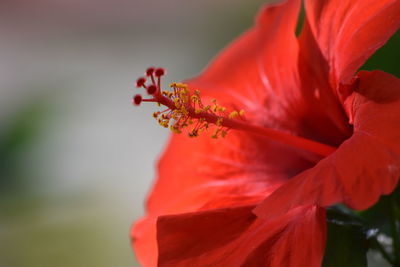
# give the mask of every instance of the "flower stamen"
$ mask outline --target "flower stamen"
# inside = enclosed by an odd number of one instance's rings
[[[171,91],[165,90],[161,91],[161,78],[165,73],[164,68],[147,68],[145,75],[150,77],[151,84],[145,85],[146,80],[143,76],[137,80],[137,86],[146,89],[147,93],[154,98],[144,99],[139,95],[134,96],[133,101],[134,105],[140,105],[141,102],[153,102],[160,106],[162,105],[168,108],[163,111],[154,112],[153,116],[162,127],[168,128],[175,133],[181,133],[187,129],[189,137],[197,137],[202,132],[210,128],[210,125],[215,125],[216,127],[211,137],[216,138],[225,137],[230,129],[245,131],[255,134],[261,135],[282,143],[306,150],[326,157],[337,149],[334,147],[270,128],[252,124],[245,120],[245,110],[233,110],[228,113],[226,107],[219,105],[215,99],[211,100],[211,104],[205,105],[202,101],[199,90],[189,90],[187,84],[174,82],[170,84]]]

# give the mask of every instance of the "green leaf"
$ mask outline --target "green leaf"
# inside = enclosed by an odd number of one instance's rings
[[[372,70],[379,69],[386,72],[390,73],[396,76],[400,76],[400,69],[398,63],[400,59],[400,49],[398,49],[400,45],[400,31],[397,31],[387,42],[386,44],[373,54],[361,68],[363,70]]]
[[[343,207],[335,207],[331,209],[328,209],[327,213],[328,227],[328,236],[327,245],[323,262],[323,267],[363,267],[367,266],[367,258],[366,254],[369,247],[369,243],[365,232],[360,220],[355,216]]]
[[[379,229],[379,232],[390,236],[392,235],[391,224],[391,220],[392,216],[395,215],[398,221],[400,218],[400,212],[396,212],[396,214],[393,214],[392,208],[393,202],[397,203],[395,210],[398,210],[400,207],[400,187],[399,185],[395,191],[389,196],[382,196],[378,202],[373,206],[367,210],[363,211],[356,212],[363,221],[365,226],[369,228],[374,228]]]

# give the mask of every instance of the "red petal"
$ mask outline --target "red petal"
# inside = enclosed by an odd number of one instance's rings
[[[324,1],[316,0],[305,0],[305,7],[308,20],[315,39],[323,56],[330,66],[334,89],[338,83],[348,83],[358,68],[380,47],[396,32],[400,25],[400,1],[396,0],[364,0],[360,1],[348,0],[328,0]]]
[[[151,193],[147,204],[148,212],[147,217],[134,226],[132,233],[136,253],[142,263],[146,266],[154,266],[156,262],[156,240],[155,223],[158,216],[168,214],[173,214],[214,208],[239,206],[258,203],[285,181],[290,177],[314,165],[313,161],[309,161],[294,150],[259,137],[237,132],[231,132],[223,139],[211,139],[206,133],[196,138],[189,138],[185,135],[174,135],[171,140],[159,163],[159,173],[157,181]]]
[[[186,266],[198,267],[207,266],[277,266],[305,266],[316,267],[321,265],[325,245],[326,235],[325,211],[321,208],[311,207],[302,207],[273,220],[267,221],[259,219],[250,212],[254,206],[212,210],[210,211],[160,217],[157,224],[158,233],[157,237],[160,255],[158,263],[160,267],[175,266],[173,267]]]
[[[375,203],[381,195],[391,193],[397,185],[400,175],[400,79],[386,73],[378,71],[372,72],[359,72],[358,81],[355,85],[355,90],[346,103],[347,111],[354,122],[354,133],[352,137],[341,145],[335,153],[321,161],[313,168],[302,173],[285,184],[268,197],[255,209],[255,213],[264,218],[280,215],[294,207],[305,205],[311,205],[328,206],[340,202],[358,210],[366,209]]]
[[[155,222],[158,216],[206,209],[253,204],[258,202],[271,192],[284,180],[314,165],[316,158],[308,159],[297,151],[258,137],[232,132],[223,140],[213,140],[206,134],[195,139],[190,139],[185,136],[174,136],[171,141],[159,164],[159,176],[148,201],[148,216],[135,225],[132,231],[134,246],[139,260],[146,266],[155,266],[157,255],[156,249]],[[296,63],[297,43],[294,33],[299,5],[299,0],[291,0],[283,4],[264,9],[259,17],[257,26],[232,44],[201,77],[191,82],[192,85],[204,85],[200,88],[209,95],[220,95],[217,98],[220,103],[227,102],[246,107],[246,116],[269,123],[288,122],[293,125],[299,124],[296,120],[277,120],[284,108],[274,109],[273,105],[289,105],[284,101],[273,101],[284,95],[291,97],[284,89],[296,90]],[[269,66],[263,66],[264,62],[268,62]],[[268,121],[268,117],[277,118]],[[268,55],[269,61],[264,60]]]
[[[335,140],[336,142],[332,144],[338,146],[342,141],[350,136],[351,132],[346,115],[343,110],[343,107],[329,81],[329,74],[330,68],[326,60],[321,53],[310,29],[309,25],[306,20],[299,40],[300,49],[299,60],[299,70],[303,95],[308,107],[307,119],[305,121],[312,125],[318,125],[311,128],[313,132],[317,131],[323,136],[329,140]],[[315,134],[310,136],[311,138],[316,139]],[[344,134],[346,137],[342,138]],[[322,142],[326,141],[322,139]]]
[[[278,5],[264,8],[260,13],[255,27],[242,36],[221,53],[201,75],[187,82],[191,88],[200,89],[203,94],[216,99],[225,106],[232,106],[237,109],[245,109],[246,117],[254,123],[288,131],[307,138],[333,145],[337,145],[350,135],[346,116],[331,89],[329,89],[330,95],[316,96],[317,92],[314,85],[301,85],[299,74],[305,67],[298,62],[299,54],[298,40],[295,35],[299,5],[299,0],[289,0]],[[306,77],[317,77],[322,70],[317,69],[315,73],[309,72],[301,73]]]
[[[291,119],[285,120],[281,118],[295,116],[290,108],[294,104],[292,100],[298,100],[300,96],[297,68],[298,46],[295,31],[300,2],[299,0],[289,0],[284,3],[272,6],[265,6],[259,14],[255,26],[231,44],[214,60],[200,76],[188,81],[191,88],[200,89],[202,93],[215,98],[224,105],[231,105],[246,110],[246,116],[254,121],[272,124],[287,128],[294,127]],[[301,105],[305,104],[302,100]]]

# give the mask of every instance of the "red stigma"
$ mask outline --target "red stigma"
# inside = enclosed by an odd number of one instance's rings
[[[150,85],[149,87],[148,85],[147,92],[149,95],[153,95],[157,90],[157,86],[153,85]]]
[[[146,78],[142,77],[141,77],[137,79],[136,86],[138,88],[142,87],[145,83],[146,82]]]
[[[153,75],[153,74],[155,70],[155,68],[153,67],[151,67],[147,69],[146,72],[146,76],[150,76]]]
[[[134,105],[140,105],[140,104],[142,101],[142,96],[138,94],[133,97],[133,101],[132,101]]]
[[[156,77],[160,77],[164,75],[165,74],[165,70],[162,68],[157,68],[155,71],[155,75]]]

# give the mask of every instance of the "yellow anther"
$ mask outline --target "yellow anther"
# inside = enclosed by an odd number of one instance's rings
[[[166,118],[168,119],[161,118],[163,119],[158,119],[158,123],[162,126],[166,128],[168,128],[169,124],[169,120],[171,119]]]
[[[188,103],[189,101],[189,99],[187,95],[183,95],[181,98],[182,102],[184,103]]]
[[[179,91],[178,95],[176,97],[181,99],[188,96],[187,95],[185,92],[184,93],[182,89],[181,91]]]
[[[175,87],[185,89],[189,88],[188,87],[188,85],[183,83],[175,83]]]
[[[163,92],[162,90],[162,94],[165,96],[170,97],[174,94],[173,93],[165,90]]]
[[[232,119],[238,116],[240,114],[236,111],[234,111],[229,114],[229,118]]]
[[[178,127],[171,125],[170,128],[171,131],[175,133],[179,133],[177,134],[181,133],[181,131]]]
[[[189,132],[188,136],[189,134],[189,137],[197,137],[198,135],[198,130],[196,129],[192,130],[194,131]]]
[[[175,107],[179,109],[181,106],[180,99],[179,98],[175,98],[174,101]]]
[[[189,113],[185,107],[186,106],[180,106],[182,107],[178,110],[183,114],[186,115],[190,114]]]
[[[223,138],[227,135],[227,131],[225,130],[221,130],[221,137],[223,137]]]
[[[186,89],[184,88],[179,91],[179,95],[182,97],[183,96],[185,96],[190,92]]]
[[[158,123],[162,126],[169,129],[175,133],[181,133],[184,128],[189,128],[188,133],[189,137],[197,137],[201,133],[209,128],[213,124],[216,126],[212,138],[226,137],[228,130],[224,125],[224,121],[227,117],[231,119],[236,118],[239,116],[244,116],[244,110],[228,112],[226,108],[218,104],[216,99],[212,99],[208,105],[203,104],[201,98],[201,92],[198,90],[189,90],[188,85],[181,83],[172,82],[169,86],[173,88],[171,91],[165,90],[160,93],[174,103],[171,107],[168,101],[168,109],[162,112],[154,112],[153,117],[157,119]],[[164,103],[163,101],[161,101],[156,104]]]
[[[218,137],[218,133],[222,130],[220,129],[216,129],[211,137],[215,139],[219,138]]]

